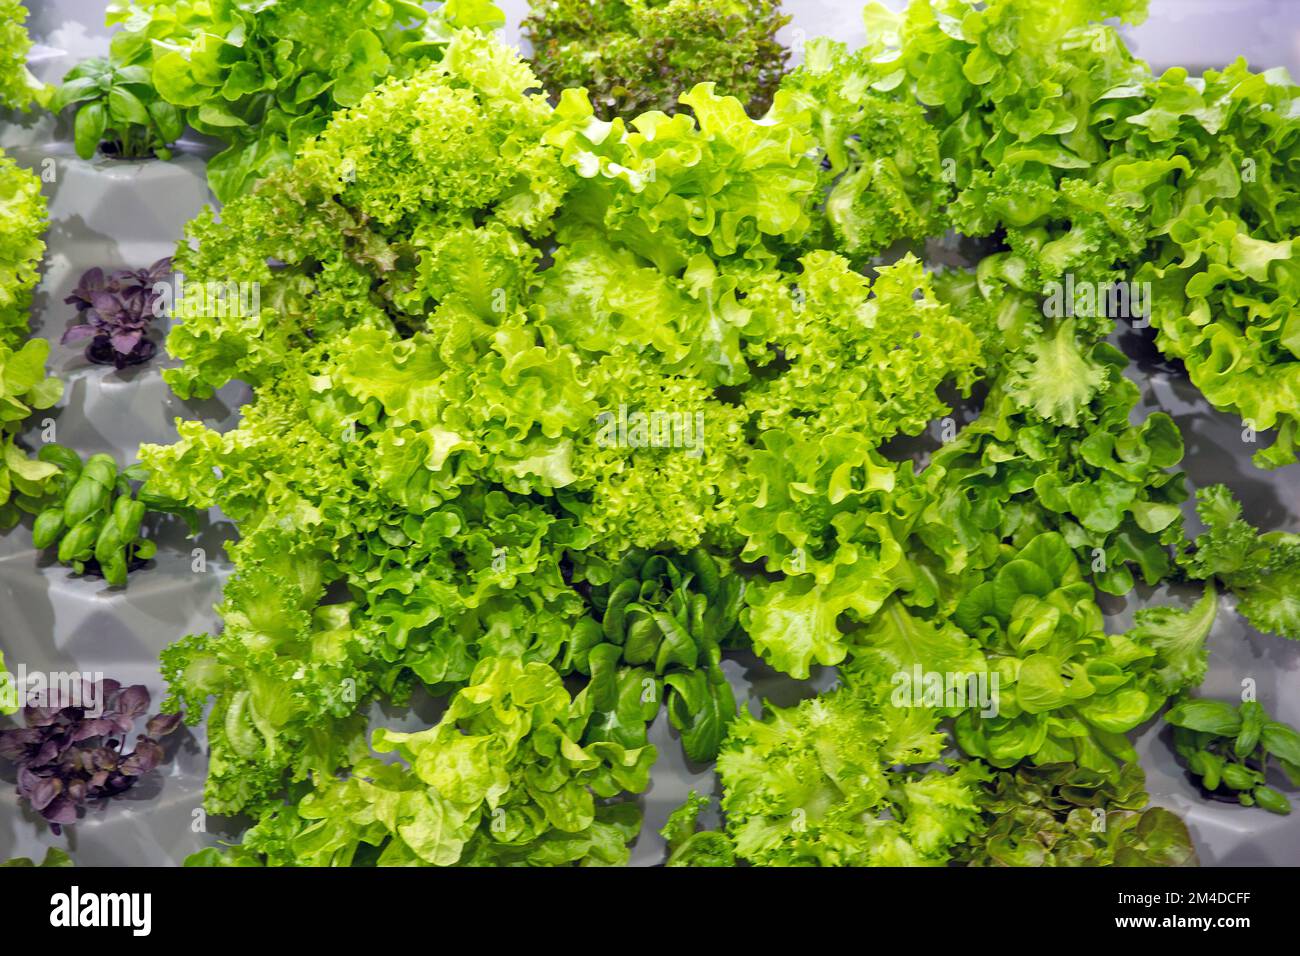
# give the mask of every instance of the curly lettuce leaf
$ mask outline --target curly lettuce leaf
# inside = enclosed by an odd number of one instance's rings
[[[700,813],[712,803],[711,799],[692,790],[683,804],[672,812],[660,832],[667,844],[669,855],[665,865],[671,867],[727,867],[735,865],[735,854],[729,838],[721,831],[700,829],[697,822]]]
[[[256,385],[310,343],[352,328],[423,328],[430,314],[448,324],[473,316],[486,323],[518,309],[537,254],[524,239],[525,231],[545,232],[566,188],[566,176],[552,151],[538,142],[551,112],[543,97],[526,92],[537,84],[517,54],[475,33],[460,31],[449,41],[443,61],[404,81],[384,84],[338,118],[259,191],[226,205],[218,222],[208,210],[191,223],[176,258],[176,270],[201,289],[237,276],[260,289],[258,310],[183,310],[168,337],[168,351],[185,364],[165,374],[169,385],[182,396],[204,397],[234,378]],[[485,155],[507,159],[484,165]]]
[[[600,798],[646,789],[654,747],[628,749],[609,741],[580,744],[591,714],[588,697],[571,698],[558,675],[550,666],[503,657],[483,659],[466,687],[456,694],[436,726],[410,734],[377,729],[371,742],[378,753],[395,753],[401,762],[386,764],[368,757],[344,779],[324,775],[298,804],[267,815],[230,856],[230,862],[309,866],[344,865],[612,865],[627,862],[627,843],[636,832],[639,813],[629,804],[609,804]],[[193,864],[221,862],[210,853]]]
[[[135,0],[111,5],[107,22],[121,27],[112,40],[115,59],[148,69],[154,85],[164,100],[183,111],[186,122],[197,131],[224,141],[227,147],[208,163],[209,185],[223,203],[249,192],[259,181],[291,164],[303,145],[325,128],[334,112],[357,105],[369,91],[390,78],[405,80],[445,55],[450,35],[457,27],[494,29],[503,19],[494,5],[480,1],[446,3],[433,13],[407,0],[377,5],[363,0],[288,0],[256,6],[227,2],[204,4]]]
[[[1238,611],[1255,627],[1262,631],[1293,639],[1300,639],[1300,535],[1277,532],[1263,534],[1242,518],[1240,505],[1225,485],[1214,485],[1197,491],[1197,514],[1206,527],[1180,559],[1193,578],[1220,581],[1236,598]]]
[[[16,349],[29,335],[31,294],[38,280],[38,269],[45,247],[42,236],[46,226],[46,205],[38,178],[18,165],[0,150],[0,346]]]
[[[1208,664],[1208,653],[1204,645],[1215,622],[1218,606],[1218,593],[1211,582],[1205,589],[1200,599],[1191,608],[1154,607],[1138,610],[1129,638],[1154,647],[1161,663],[1159,674],[1164,690],[1171,694],[1199,685],[1204,679]]]
[[[683,95],[682,102],[692,108],[693,116],[648,112],[627,123],[619,117],[608,123],[598,120],[585,90],[567,90],[560,96],[555,121],[544,141],[559,150],[563,162],[581,181],[560,220],[559,235],[564,240],[596,225],[604,230],[607,241],[623,245],[666,272],[679,272],[701,251],[720,259],[736,256],[746,261],[774,263],[784,249],[799,241],[812,226],[811,210],[818,197],[820,180],[806,113],[791,95],[780,92],[763,120],[750,119],[739,100],[717,94],[712,83],[702,83]]]
[[[891,720],[897,720],[897,709],[882,700],[874,683],[842,689],[787,709],[771,708],[768,718],[762,720],[746,714],[737,719],[717,763],[723,786],[722,808],[737,857],[756,865],[882,866],[944,865],[956,848],[981,826],[977,801],[979,785],[986,773],[979,763],[964,763],[951,772],[919,767],[936,759],[937,753],[902,755],[887,752]],[[933,728],[939,720],[937,712],[927,710],[916,716]]]
[[[0,107],[12,109],[26,110],[35,102],[44,102],[50,91],[34,77],[28,68],[28,55],[32,44],[25,27],[28,12],[21,0],[0,0]]]

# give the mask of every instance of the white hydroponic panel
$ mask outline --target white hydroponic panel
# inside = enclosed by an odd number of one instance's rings
[[[208,401],[182,402],[168,391],[159,374],[167,359],[122,372],[86,362],[79,349],[56,344],[73,315],[63,300],[84,269],[144,266],[173,251],[186,223],[210,198],[203,177],[204,144],[187,143],[172,163],[82,162],[72,151],[68,126],[43,115],[0,126],[0,143],[28,168],[55,171],[46,188],[52,214],[47,257],[33,312],[33,331],[53,342],[51,369],[67,386],[59,406],[32,423],[31,441],[51,419],[59,440],[84,454],[107,452],[128,463],[141,443],[174,440],[174,418],[201,419],[218,428],[233,427],[248,390],[235,384]],[[197,539],[188,539],[178,522],[169,520],[152,529],[161,549],[149,568],[133,574],[125,591],[74,574],[32,550],[29,526],[0,536],[0,643],[12,668],[89,671],[148,686],[157,704],[163,695],[156,654],[172,640],[217,626],[213,606],[229,569],[221,548],[234,530],[214,513]],[[204,820],[199,811],[206,762],[202,728],[172,737],[170,762],[130,792],[54,837],[36,814],[18,805],[11,769],[0,768],[0,860],[16,854],[39,857],[50,844],[68,848],[79,865],[168,865],[217,840],[237,837],[242,821]],[[1270,475],[1252,467],[1240,423],[1213,411],[1181,374],[1172,371],[1142,338],[1119,340],[1134,361],[1127,374],[1142,387],[1145,411],[1164,410],[1175,418],[1187,443],[1186,469],[1193,488],[1224,480],[1239,494],[1248,518],[1263,528],[1300,531],[1300,465]],[[1283,65],[1300,75],[1300,3],[1295,0],[1152,0],[1150,21],[1126,32],[1137,52],[1155,66],[1220,67],[1243,54],[1255,70]],[[1205,864],[1300,864],[1300,816],[1281,817],[1229,804],[1206,802],[1176,762],[1158,721],[1141,733],[1138,747],[1154,801],[1184,815]],[[1210,642],[1212,666],[1202,694],[1236,698],[1244,679],[1256,681],[1260,698],[1279,719],[1300,724],[1300,644],[1256,633],[1228,609],[1222,610]],[[53,83],[78,59],[107,49],[102,0],[28,0],[36,74]],[[692,788],[711,792],[716,785],[709,768],[687,764],[662,715],[651,736],[661,752],[644,803],[645,827],[633,851],[633,863],[651,866],[664,858],[658,828]],[[858,0],[785,0],[793,19],[784,32],[798,59],[802,40],[825,33],[854,44],[864,37]],[[833,684],[834,672],[823,671],[807,684],[789,680],[748,655],[724,664],[738,694],[756,709],[764,699],[784,706]],[[1123,629],[1143,604],[1194,599],[1193,593],[1139,590],[1126,598],[1105,600],[1111,628]],[[426,701],[398,714],[374,708],[374,721],[413,730],[437,719],[437,703]],[[507,41],[516,43],[527,0],[505,0]]]

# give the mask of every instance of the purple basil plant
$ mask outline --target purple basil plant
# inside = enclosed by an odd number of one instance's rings
[[[148,711],[151,696],[142,684],[123,688],[119,682],[107,678],[101,682],[83,682],[80,704],[99,701],[98,713],[89,714],[85,706],[61,706],[65,701],[47,698],[38,705],[28,705],[23,712],[26,726],[0,732],[0,756],[17,763],[18,792],[59,834],[62,826],[76,822],[79,809],[91,801],[105,800],[120,795],[163,762],[165,755],[160,740],[177,729],[181,714],[159,714],[148,718],[144,734],[138,734],[133,749],[127,752],[127,740],[139,718]]]
[[[155,355],[158,346],[147,337],[160,296],[153,288],[172,273],[172,259],[164,258],[144,269],[125,269],[107,273],[101,268],[93,268],[83,274],[78,285],[64,301],[76,306],[80,322],[67,330],[61,340],[65,344],[91,338],[85,353],[88,359],[99,364],[114,364],[118,369],[146,362]]]

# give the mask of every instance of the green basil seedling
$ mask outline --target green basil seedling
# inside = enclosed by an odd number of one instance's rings
[[[1244,806],[1258,806],[1273,813],[1290,814],[1290,800],[1281,792],[1266,784],[1272,760],[1293,786],[1300,785],[1300,735],[1293,728],[1270,719],[1263,706],[1255,701],[1245,701],[1237,708],[1226,702],[1203,699],[1183,699],[1169,709],[1164,717],[1174,728],[1175,750],[1206,791],[1235,799]]]
[[[120,471],[111,456],[101,454],[92,456],[84,462],[70,449],[53,444],[43,447],[37,457],[61,469],[37,515],[33,529],[33,545],[39,549],[57,547],[57,560],[80,573],[97,569],[111,586],[125,586],[130,569],[156,554],[156,543],[140,537],[147,512],[171,510],[164,503],[152,504],[136,498],[131,484],[146,477],[138,465]],[[187,515],[190,526],[194,527],[192,517]]]
[[[91,159],[103,144],[111,155],[122,159],[171,158],[171,147],[184,131],[184,122],[180,109],[158,96],[150,69],[142,64],[126,65],[113,58],[90,58],[71,69],[51,99],[50,110],[56,114],[70,106],[77,105],[74,133],[75,149],[82,159]]]

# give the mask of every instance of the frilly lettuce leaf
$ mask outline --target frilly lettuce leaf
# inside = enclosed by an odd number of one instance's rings
[[[1206,528],[1181,559],[1191,576],[1198,579],[1219,580],[1236,598],[1238,611],[1255,627],[1262,631],[1300,640],[1300,535],[1277,532],[1262,534],[1241,516],[1241,508],[1226,486],[1214,485],[1197,491],[1197,513]]]
[[[35,102],[43,102],[50,92],[30,72],[27,63],[31,42],[24,25],[29,13],[21,0],[0,0],[0,108],[26,110]]]
[[[802,258],[795,298],[788,311],[777,312],[764,338],[787,366],[779,375],[762,378],[746,391],[746,405],[759,414],[759,427],[785,430],[805,438],[847,429],[878,445],[900,434],[918,435],[928,423],[952,410],[935,392],[949,383],[968,396],[984,362],[976,334],[937,299],[919,260],[910,254],[891,266],[881,268],[873,283],[853,271],[844,257],[817,251]]]
[[[1137,388],[1119,373],[1123,359],[1103,344],[1092,355],[1112,368],[1111,380],[1093,399],[1076,428],[1059,428],[1018,409],[1015,400],[993,391],[980,418],[935,454],[934,464],[944,472],[934,520],[926,523],[924,533],[941,538],[954,533],[978,564],[989,560],[987,532],[997,528],[1001,537],[1023,543],[1040,531],[1059,529],[1100,590],[1123,595],[1130,589],[1135,571],[1150,585],[1162,580],[1172,569],[1169,547],[1180,533],[1178,504],[1188,496],[1180,473],[1168,470],[1182,459],[1183,443],[1177,428],[1169,417],[1157,412],[1137,427],[1128,418],[1138,396]]]
[[[566,175],[553,152],[538,141],[551,113],[544,99],[527,92],[536,82],[516,54],[473,32],[459,32],[449,42],[443,62],[404,81],[384,84],[338,118],[259,191],[226,205],[219,221],[207,210],[192,223],[176,257],[176,268],[190,284],[226,283],[233,277],[259,285],[260,310],[252,315],[186,314],[172,327],[167,350],[186,364],[165,376],[177,394],[204,397],[235,377],[256,385],[296,351],[339,331],[355,327],[420,329],[430,313],[457,322],[467,308],[484,321],[517,310],[537,253],[522,238],[526,230],[545,231],[566,187]],[[474,230],[476,216],[485,231],[457,241],[480,246],[473,259],[455,258],[440,237]],[[499,163],[483,163],[486,155],[504,157]]]
[[[978,762],[965,763],[951,772],[921,768],[937,759],[944,735],[934,735],[939,747],[903,753],[890,749],[891,725],[903,716],[879,696],[876,683],[841,689],[787,709],[773,708],[764,720],[743,713],[734,724],[717,763],[723,786],[722,808],[737,857],[757,865],[889,866],[908,865],[945,865],[951,854],[979,825],[976,799],[985,771]],[[926,710],[916,717],[935,729],[939,714]]]
[[[1218,596],[1214,585],[1210,582],[1200,598],[1191,608],[1153,607],[1138,610],[1134,626],[1128,633],[1131,639],[1154,647],[1162,665],[1159,674],[1164,690],[1172,694],[1189,687],[1198,686],[1204,679],[1208,664],[1208,652],[1204,646],[1215,620],[1218,606]]]
[[[593,225],[603,227],[607,241],[623,245],[668,273],[681,270],[700,251],[721,258],[736,256],[757,263],[774,263],[782,250],[801,239],[811,227],[811,213],[821,179],[811,154],[814,144],[808,129],[807,115],[789,94],[779,93],[770,112],[760,121],[749,118],[739,100],[717,95],[712,84],[703,83],[681,97],[695,115],[647,113],[626,124],[620,117],[608,123],[597,120],[585,90],[565,90],[560,98],[554,123],[544,141],[559,150],[564,164],[583,181],[565,207],[559,228],[560,238]]]
[[[636,832],[639,814],[634,806],[597,800],[646,788],[654,747],[628,749],[609,741],[582,744],[583,733],[591,717],[589,697],[571,698],[557,673],[547,665],[504,657],[484,659],[433,728],[411,734],[377,729],[372,744],[377,753],[396,753],[402,762],[388,765],[370,757],[358,763],[344,780],[325,774],[298,804],[267,815],[248,835],[229,861],[275,865],[555,865],[565,863],[611,865],[627,862],[627,843]],[[209,855],[195,863],[220,862]]]
[[[336,110],[356,106],[368,92],[389,78],[407,80],[420,69],[443,58],[456,27],[493,29],[504,20],[494,5],[480,0],[453,0],[432,13],[409,0],[377,4],[361,0],[288,0],[253,6],[240,3],[175,3],[158,0],[121,0],[110,6],[107,23],[121,26],[113,38],[114,60],[148,69],[151,82],[165,101],[182,110],[189,126],[228,144],[208,165],[208,179],[216,197],[225,203],[250,191],[258,181],[290,165],[305,143],[323,130]]]
[[[813,238],[856,260],[877,254],[899,239],[920,240],[942,231],[943,210],[952,193],[941,166],[938,134],[918,102],[889,95],[883,90],[891,65],[880,62],[872,45],[850,53],[844,44],[820,37],[806,45],[803,64],[783,81],[781,89],[792,93],[811,114],[812,128],[827,159],[825,175],[827,193],[823,213],[828,235],[814,234]]]
[[[45,248],[42,237],[46,224],[46,205],[38,178],[19,166],[0,150],[0,345],[16,349],[29,334],[31,293],[38,280],[37,269]]]
[[[50,489],[50,481],[61,471],[57,465],[32,456],[17,443],[16,434],[32,411],[51,408],[62,394],[63,384],[59,379],[46,375],[45,363],[49,352],[49,341],[37,338],[29,340],[15,350],[0,341],[0,531],[15,526],[23,512],[36,513],[44,504],[43,498]]]
[[[686,802],[671,813],[660,833],[666,841],[669,855],[665,865],[672,867],[715,867],[735,865],[735,855],[730,839],[721,831],[698,829],[698,815],[712,803],[711,799],[691,790]]]
[[[844,660],[849,650],[838,620],[842,614],[851,613],[860,620],[868,619],[880,608],[891,589],[880,578],[858,572],[853,566],[839,565],[830,581],[820,584],[813,575],[801,575],[770,583],[757,583],[750,587],[747,609],[742,613],[742,620],[757,650],[773,667],[798,679],[807,679],[812,664],[835,665]]]
[[[1060,323],[1054,332],[1035,339],[1011,362],[1005,385],[1006,393],[1019,407],[1032,410],[1040,418],[1067,426],[1075,426],[1095,395],[1101,390],[1112,370],[1105,362],[1093,361],[1080,347],[1072,319]]]

